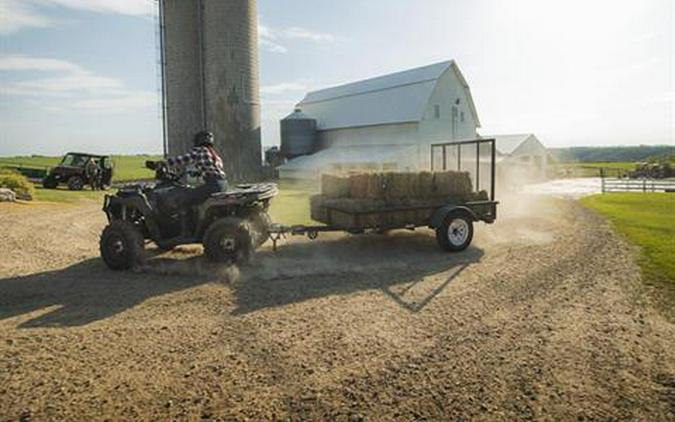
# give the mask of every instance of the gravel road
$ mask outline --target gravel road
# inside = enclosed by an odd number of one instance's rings
[[[478,225],[473,247],[461,254],[442,254],[428,230],[359,236],[331,235],[316,241],[292,238],[273,253],[266,245],[252,264],[239,268],[205,264],[196,245],[166,255],[150,249],[151,260],[139,271],[117,273],[107,270],[98,257],[98,236],[105,222],[99,203],[72,205],[0,205],[0,420],[167,420],[172,419],[257,420],[627,420],[663,421],[675,419],[675,325],[654,310],[641,283],[633,252],[601,219],[571,202],[523,198],[505,206],[496,225]]]

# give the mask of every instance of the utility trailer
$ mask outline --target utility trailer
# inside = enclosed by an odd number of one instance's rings
[[[455,252],[466,249],[471,243],[473,236],[473,223],[481,221],[490,224],[496,220],[498,203],[495,199],[495,166],[496,148],[494,139],[479,139],[466,141],[431,144],[430,171],[444,171],[452,169],[458,171],[470,171],[473,176],[473,185],[476,192],[481,191],[481,186],[486,185],[488,193],[487,199],[471,201],[460,201],[455,198],[449,198],[433,203],[415,206],[379,207],[375,209],[357,211],[338,206],[325,206],[329,224],[312,226],[300,225],[287,226],[278,224],[271,224],[269,232],[275,250],[278,241],[286,235],[305,235],[310,239],[316,239],[320,233],[341,231],[356,234],[371,232],[382,233],[390,230],[403,229],[414,230],[420,227],[427,227],[435,230],[438,244],[443,250]],[[488,166],[489,180],[481,185],[481,173]],[[466,166],[467,160],[474,166]],[[471,155],[475,157],[473,161]]]

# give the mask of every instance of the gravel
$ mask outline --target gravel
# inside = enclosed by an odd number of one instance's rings
[[[251,265],[237,269],[204,263],[198,246],[183,247],[164,256],[150,247],[148,264],[136,272],[111,272],[99,261],[97,241],[105,220],[99,204],[45,205],[0,204],[0,258],[0,420],[186,419],[245,420],[586,420],[672,420],[675,416],[675,326],[654,309],[643,289],[632,251],[600,218],[570,202],[520,198],[504,203],[497,224],[477,226],[473,247],[459,255],[440,252],[430,231],[357,236],[329,235],[314,241],[293,237],[273,253],[267,244]]]

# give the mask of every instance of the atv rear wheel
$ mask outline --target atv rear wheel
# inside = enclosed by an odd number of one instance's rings
[[[211,261],[225,263],[230,263],[247,262],[250,258],[254,250],[254,245],[253,238],[248,221],[237,218],[231,217],[226,217],[215,221],[208,228],[203,238],[204,251],[207,258]]]
[[[42,183],[44,188],[47,189],[53,189],[57,188],[58,184],[58,181],[54,178],[50,176],[49,176],[45,178],[44,178]]]
[[[125,270],[133,267],[141,262],[144,249],[144,243],[142,234],[132,223],[120,220],[116,220],[111,222],[103,231],[100,238],[100,249],[101,257],[109,268],[113,270]]]
[[[85,184],[83,178],[79,176],[72,176],[68,181],[67,185],[68,185],[69,190],[82,190]]]

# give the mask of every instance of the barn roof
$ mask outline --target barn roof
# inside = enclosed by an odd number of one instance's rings
[[[322,130],[397,123],[416,122],[421,120],[438,79],[451,68],[457,75],[466,92],[469,106],[477,125],[480,125],[469,87],[454,60],[450,60],[426,66],[316,91],[308,93],[298,105],[303,111],[317,119],[317,128]]]

